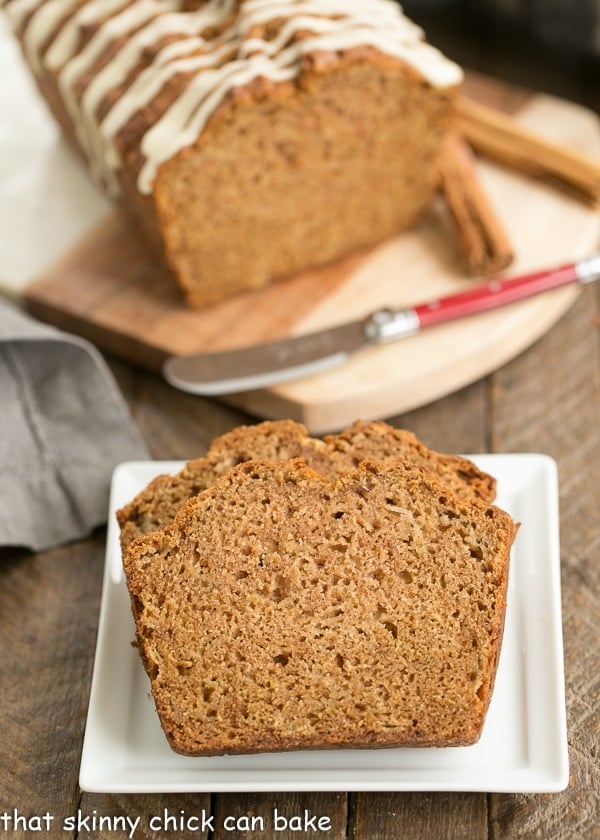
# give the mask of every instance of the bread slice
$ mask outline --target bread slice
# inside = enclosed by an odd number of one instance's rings
[[[479,470],[470,460],[453,455],[444,455],[429,450],[409,431],[396,429],[383,422],[358,422],[340,434],[327,436],[324,441],[309,437],[304,426],[289,420],[266,422],[252,426],[242,426],[214,440],[206,456],[191,461],[175,476],[164,475],[157,478],[117,513],[121,531],[121,543],[124,550],[133,539],[169,524],[185,501],[212,485],[216,479],[238,464],[250,460],[285,460],[301,457],[318,472],[329,478],[341,475],[365,459],[391,461],[404,460],[430,469],[462,498],[480,497],[486,501],[493,501],[495,494],[495,479]]]
[[[317,748],[468,745],[479,738],[492,691],[503,630],[510,548],[515,534],[515,523],[502,510],[478,500],[461,500],[429,471],[400,462],[386,465],[368,461],[332,482],[299,460],[288,462],[249,462],[236,467],[182,507],[171,526],[135,541],[126,553],[124,565],[136,623],[137,643],[149,677],[160,720],[172,749],[188,756]]]

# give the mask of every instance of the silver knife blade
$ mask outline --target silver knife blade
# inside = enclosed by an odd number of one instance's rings
[[[530,296],[575,283],[586,284],[600,279],[600,254],[583,260],[510,279],[493,279],[487,282],[452,295],[432,300],[402,310],[379,309],[362,319],[313,333],[269,343],[232,350],[169,358],[163,368],[165,378],[175,387],[194,394],[219,395],[262,388],[324,371],[345,362],[351,354],[371,344],[378,344],[411,336],[426,328],[516,302]]]
[[[390,340],[414,333],[418,330],[418,323],[409,310],[394,311],[381,309],[364,318],[327,329],[263,344],[236,349],[169,358],[163,368],[164,376],[171,385],[189,393],[211,396],[246,391],[266,387],[318,373],[342,364],[354,353],[369,344]]]

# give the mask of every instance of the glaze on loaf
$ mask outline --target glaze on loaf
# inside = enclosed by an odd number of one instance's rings
[[[424,41],[422,32],[389,0],[211,0],[188,7],[180,0],[2,0],[40,88],[67,132],[85,157],[93,174],[111,195],[117,196],[177,279],[191,305],[199,307],[370,246],[414,223],[429,205],[436,186],[435,159],[452,116],[452,99],[462,71]]]

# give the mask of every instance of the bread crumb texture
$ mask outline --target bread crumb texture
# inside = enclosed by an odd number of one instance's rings
[[[411,464],[365,461],[336,479],[326,478],[299,459],[288,461],[248,461],[232,469],[183,505],[170,525],[132,542],[123,556],[136,625],[138,646],[147,671],[161,722],[172,749],[191,756],[314,748],[467,745],[478,740],[492,691],[503,628],[510,549],[516,529],[509,515],[480,499],[462,499],[430,471]]]
[[[324,440],[309,437],[304,425],[288,420],[279,420],[238,427],[214,440],[206,456],[192,460],[175,476],[161,475],[116,514],[121,530],[121,543],[124,550],[133,539],[170,524],[185,501],[211,486],[217,479],[239,463],[254,460],[282,461],[299,457],[325,477],[334,478],[352,469],[366,458],[396,463],[399,459],[430,469],[461,498],[480,498],[491,503],[495,497],[496,483],[493,477],[481,471],[470,460],[454,455],[441,454],[428,449],[409,431],[394,428],[384,422],[357,422],[343,432],[326,436]]]

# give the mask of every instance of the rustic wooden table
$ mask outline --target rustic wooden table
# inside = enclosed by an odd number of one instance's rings
[[[37,555],[4,549],[0,561],[0,838],[43,836],[111,838],[127,834],[82,829],[66,834],[59,825],[65,816],[126,815],[142,817],[134,837],[299,837],[305,832],[227,832],[221,825],[225,815],[268,814],[276,804],[282,813],[301,813],[305,809],[331,818],[331,829],[319,836],[373,840],[392,838],[587,838],[598,837],[598,804],[600,785],[597,761],[598,735],[598,586],[600,426],[600,378],[599,355],[600,289],[587,287],[564,318],[532,348],[493,375],[441,401],[391,420],[392,424],[414,430],[430,446],[449,451],[544,452],[558,460],[560,482],[563,609],[567,707],[571,770],[569,786],[562,794],[540,795],[392,793],[159,795],[92,795],[78,790],[78,771],[91,677],[102,580],[105,533],[102,529],[89,540]],[[186,458],[203,452],[213,436],[252,419],[219,403],[176,393],[155,377],[117,363],[111,363],[154,458]],[[149,832],[148,818],[165,808],[172,814],[205,812],[216,815],[214,832]],[[2,827],[1,813],[54,816],[50,832],[42,834]]]
[[[190,837],[217,840],[230,836],[254,838],[316,836],[362,840],[446,840],[600,838],[598,748],[599,668],[600,424],[600,289],[587,287],[561,321],[530,349],[497,372],[463,390],[426,407],[391,419],[393,425],[411,429],[431,447],[458,452],[544,452],[558,461],[560,484],[562,585],[570,780],[565,792],[548,795],[464,793],[335,793],[152,795],[95,795],[79,791],[78,773],[94,655],[103,570],[105,531],[101,530],[85,541],[36,555],[16,550],[0,549],[0,838],[126,838],[126,832],[93,831],[89,817],[104,815],[141,817],[135,838]],[[203,453],[214,436],[252,418],[219,403],[176,393],[154,376],[111,360],[112,367],[155,459],[187,458]],[[227,832],[222,823],[226,815],[271,814],[274,805],[289,815],[306,809],[331,819],[330,831]],[[171,813],[215,815],[214,830],[187,832],[151,832],[147,819],[165,808]],[[1,822],[4,814],[40,818],[26,827]],[[62,831],[62,819],[82,814],[80,830]],[[479,69],[493,69],[482,55]],[[44,814],[54,817],[45,831]]]

